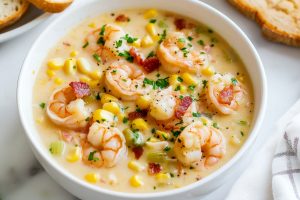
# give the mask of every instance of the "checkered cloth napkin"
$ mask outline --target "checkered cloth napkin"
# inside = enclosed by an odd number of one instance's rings
[[[274,132],[270,133],[269,141],[263,146],[261,150],[257,152],[255,158],[246,170],[236,182],[228,195],[227,200],[267,200],[271,199],[280,200],[300,200],[300,143],[299,139],[300,135],[300,99],[279,121]]]

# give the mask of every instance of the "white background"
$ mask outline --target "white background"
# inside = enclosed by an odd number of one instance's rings
[[[18,115],[17,109],[16,96],[17,80],[22,63],[27,53],[35,39],[47,25],[51,20],[21,36],[5,43],[0,44],[0,198],[9,199],[75,199],[70,194],[66,192],[59,186],[42,170],[38,171],[38,165],[25,139]],[[262,37],[260,29],[256,24],[242,15],[234,9],[224,0],[202,0],[228,16],[242,28],[256,47],[262,59],[266,72],[268,84],[268,104],[267,113],[256,144],[255,149],[259,150],[262,145],[272,136],[272,126],[283,114],[300,96],[300,49],[286,46],[269,42]],[[238,171],[235,176],[224,185],[213,193],[202,199],[222,200],[227,195],[233,183],[240,174]]]

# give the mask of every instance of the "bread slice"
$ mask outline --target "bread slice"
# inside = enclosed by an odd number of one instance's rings
[[[55,13],[60,12],[67,8],[73,1],[74,0],[27,0],[30,2],[40,9],[41,9],[47,12]]]
[[[22,17],[23,15],[27,10],[29,6],[29,3],[25,0],[1,0],[0,3],[0,29],[2,29],[14,23]]]
[[[227,0],[247,16],[255,20],[262,27],[262,31],[265,36],[270,40],[282,43],[293,46],[300,47],[300,0]]]

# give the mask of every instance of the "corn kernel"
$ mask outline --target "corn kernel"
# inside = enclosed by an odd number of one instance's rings
[[[100,109],[96,109],[98,110],[94,111],[93,116],[93,120],[95,121],[102,122],[106,121],[107,122],[114,122],[114,114],[106,110]]]
[[[138,39],[132,43],[131,42],[131,46],[133,46],[137,48],[141,47],[141,39]]]
[[[90,28],[96,28],[96,24],[93,22],[88,25]]]
[[[71,163],[78,161],[81,157],[81,151],[80,147],[75,147],[71,149],[68,154],[66,158],[68,162],[73,162]]]
[[[64,82],[63,81],[62,79],[57,77],[57,78],[54,79],[54,83],[58,85],[60,85]]]
[[[157,10],[154,9],[150,9],[148,10],[144,13],[144,17],[147,19],[152,18],[157,16],[158,14]]]
[[[49,68],[46,72],[46,73],[50,79],[51,78],[54,76],[55,76],[55,72],[53,70],[49,70]]]
[[[87,59],[86,59],[82,57],[80,57],[79,59],[78,57],[76,64],[77,62],[77,66],[80,73],[81,72],[82,74],[89,75],[91,72],[91,66]]]
[[[214,74],[214,70],[210,67],[205,67],[207,68],[202,69],[202,74],[206,76],[212,76]]]
[[[160,184],[167,184],[169,181],[171,177],[169,173],[159,173],[155,175],[155,177],[156,181]]]
[[[197,85],[197,81],[191,74],[187,73],[183,73],[181,76],[184,82],[189,85]]]
[[[55,58],[50,60],[49,60],[47,64],[49,69],[54,70],[60,70],[64,65],[64,59],[60,58]]]
[[[179,81],[180,79],[178,75],[174,74],[170,76],[169,80],[169,84],[173,86],[175,88],[179,85],[180,85],[181,82]]]
[[[147,31],[150,35],[150,36],[154,37],[152,36],[157,36],[157,32],[155,28],[155,25],[153,23],[149,23],[146,25],[146,29]]]
[[[148,47],[154,44],[154,42],[150,36],[148,35],[147,35],[143,37],[141,42],[141,46],[144,47]]]
[[[118,99],[115,97],[109,94],[103,93],[99,96],[101,96],[101,102],[102,104],[110,102],[118,102]]]
[[[149,108],[151,102],[151,98],[148,96],[140,96],[136,101],[136,105],[141,109],[145,109]]]
[[[143,131],[148,130],[149,128],[148,124],[147,123],[144,119],[140,118],[138,118],[132,121],[132,127],[133,129],[137,129]]]
[[[72,58],[70,58],[66,60],[64,64],[64,72],[68,75],[74,75],[76,71],[76,60]]]
[[[159,138],[162,140],[166,140],[170,139],[171,136],[170,133],[158,130],[157,129],[155,133],[159,136]]]
[[[91,88],[95,88],[98,87],[99,81],[95,80],[92,80],[88,83]]]
[[[209,122],[207,118],[203,117],[201,117],[200,120],[202,121],[203,125],[207,125]]]
[[[187,87],[184,85],[180,85],[180,90],[181,94],[185,94],[187,91]]]
[[[92,79],[96,80],[100,80],[102,77],[102,72],[99,70],[95,70],[91,72],[90,71],[89,75]]]
[[[89,182],[90,183],[97,183],[99,180],[100,179],[99,174],[93,173],[89,173],[85,175],[85,180]]]
[[[241,142],[239,138],[235,135],[231,135],[230,139],[230,143],[233,145],[239,145]]]
[[[78,52],[74,50],[74,52],[73,50],[70,54],[71,57],[76,57],[78,54]]]
[[[138,175],[135,175],[131,177],[129,181],[130,181],[131,186],[135,187],[139,187],[145,184],[143,182],[141,179]]]
[[[139,171],[143,171],[145,168],[143,165],[136,161],[130,161],[128,164],[128,168],[130,168],[132,170],[139,172]]]
[[[110,102],[103,104],[103,108],[102,106],[103,109],[108,111],[116,115],[119,113],[120,113],[121,110],[119,105],[115,102]]]

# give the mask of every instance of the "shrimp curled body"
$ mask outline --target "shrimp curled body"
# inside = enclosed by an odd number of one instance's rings
[[[46,111],[48,116],[52,122],[63,127],[74,130],[79,130],[83,129],[87,126],[88,122],[86,120],[90,114],[90,110],[85,107],[85,103],[82,98],[77,98],[72,88],[70,86],[54,91],[50,98]]]
[[[226,143],[225,139],[223,135],[219,130],[212,127],[206,126],[202,124],[204,123],[197,121],[199,122],[194,122],[185,128],[181,134],[178,137],[175,142],[174,148],[174,152],[178,160],[185,166],[202,167],[206,168],[212,166],[218,162],[224,155],[226,151]]]
[[[83,162],[88,165],[94,167],[98,168],[103,167],[112,167],[116,165],[127,153],[126,141],[123,135],[119,129],[115,127],[111,127],[106,124],[101,124],[96,122],[91,125],[87,138],[87,141],[82,145],[83,151]]]
[[[201,68],[208,65],[209,60],[208,56],[204,51],[200,53],[192,49],[188,44],[188,40],[184,34],[180,32],[174,32],[169,34],[168,34],[167,38],[160,44],[157,51],[157,55],[162,65],[162,67],[166,72],[173,73],[184,72],[199,73]]]
[[[127,101],[131,101],[135,100],[140,96],[147,93],[148,92],[148,88],[142,85],[145,77],[144,73],[136,66],[132,64],[124,62],[114,62],[107,70],[105,74],[105,84],[112,94],[117,97]]]

